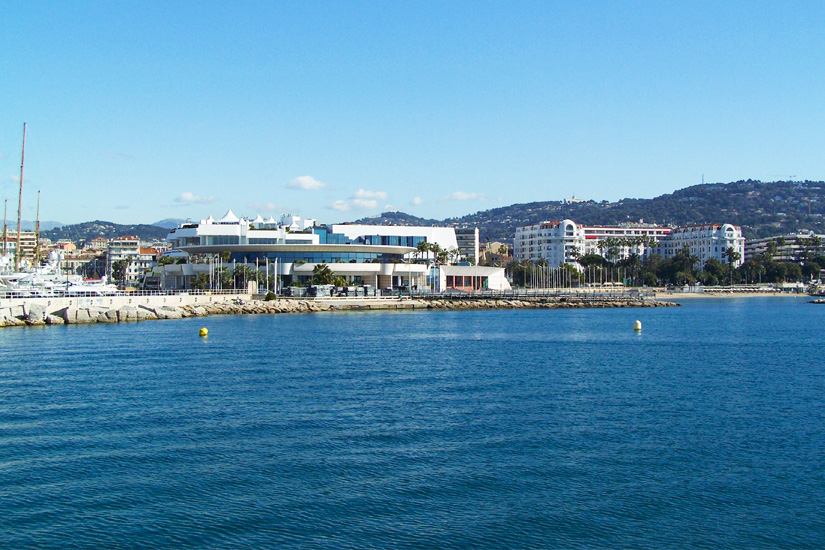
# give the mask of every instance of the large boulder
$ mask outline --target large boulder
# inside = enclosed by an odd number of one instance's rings
[[[118,322],[118,315],[116,309],[110,309],[100,313],[97,318],[97,323],[108,323],[110,324]]]
[[[27,324],[36,325],[45,324],[46,314],[46,306],[39,303],[26,303],[24,306],[24,317]]]
[[[81,324],[86,324],[96,322],[97,316],[92,317],[88,308],[78,308],[75,314],[74,323]]]
[[[137,312],[138,308],[132,306],[127,305],[120,307],[117,311],[117,316],[118,322],[138,321]]]

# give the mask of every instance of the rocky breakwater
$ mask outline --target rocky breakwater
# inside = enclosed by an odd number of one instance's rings
[[[645,300],[633,297],[623,297],[561,296],[559,297],[547,297],[520,299],[479,299],[475,298],[441,299],[435,298],[427,300],[427,307],[431,309],[536,309],[542,308],[551,309],[594,308],[638,308],[661,307],[677,307],[681,304],[673,302],[649,300]]]
[[[0,310],[0,327],[133,322],[160,319],[175,319],[215,315],[304,313],[354,309],[443,309],[492,309],[539,308],[560,309],[564,308],[677,307],[678,303],[625,297],[567,297],[563,296],[519,299],[477,298],[454,299],[434,297],[428,299],[359,301],[351,304],[309,300],[280,299],[268,301],[250,300],[245,302],[231,301],[175,306],[126,305],[116,308],[94,307],[69,307],[49,312],[46,306],[36,303],[30,303]]]
[[[46,306],[35,303],[0,310],[0,327],[106,323],[134,322],[159,319],[175,319],[225,314],[267,314],[313,312],[329,311],[333,308],[326,304],[305,300],[274,300],[272,301],[251,301],[240,303],[236,301],[218,302],[199,305],[167,306],[156,307],[147,305],[125,305],[118,308],[90,307],[70,307],[49,313]]]

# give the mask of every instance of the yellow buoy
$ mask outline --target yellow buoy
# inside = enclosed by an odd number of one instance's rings
[[[205,328],[201,328],[199,332],[199,336],[204,337],[208,336],[208,332],[207,328],[203,327]]]
[[[640,331],[642,330],[642,326],[641,321],[637,320],[634,323],[634,331]]]

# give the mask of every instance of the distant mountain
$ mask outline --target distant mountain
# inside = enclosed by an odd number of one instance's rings
[[[730,223],[741,226],[746,239],[779,235],[807,228],[825,234],[825,181],[787,182],[765,182],[749,180],[729,183],[716,183],[693,186],[651,199],[624,199],[617,202],[595,201],[567,204],[560,201],[550,201],[516,204],[443,220],[425,220],[399,212],[385,213],[378,217],[361,219],[357,223],[377,225],[391,223],[395,220],[407,220],[409,225],[441,225],[463,227],[479,227],[481,241],[512,241],[517,227],[548,221],[570,219],[578,223],[612,225],[625,222],[645,222],[676,226],[709,223]]]
[[[179,227],[182,223],[186,221],[185,219],[171,218],[167,218],[156,222],[150,225],[157,227],[165,228],[167,229],[171,229]]]
[[[623,199],[617,202],[591,201],[566,204],[562,201],[548,201],[516,204],[443,220],[421,218],[401,212],[386,212],[381,215],[359,219],[351,223],[378,225],[479,227],[481,241],[512,241],[517,227],[547,221],[570,219],[578,223],[612,225],[625,222],[646,222],[673,226],[710,223],[730,223],[741,226],[746,239],[776,236],[802,229],[809,229],[821,234],[825,233],[825,181],[787,182],[765,182],[748,180],[739,182],[696,185],[651,199]],[[61,225],[56,222],[41,222],[41,235],[54,240],[62,238],[81,240],[98,237],[111,238],[124,235],[136,235],[145,240],[164,239],[169,230],[185,220],[165,219],[150,225],[121,225],[110,222],[96,221],[46,229],[47,224]]]
[[[68,225],[47,231],[41,231],[41,236],[55,241],[61,239],[69,239],[73,241],[89,240],[99,237],[110,239],[121,236],[133,235],[137,236],[142,240],[151,241],[149,240],[164,239],[168,234],[168,229],[151,225],[140,224],[136,225],[124,225],[98,220],[99,221],[86,222],[78,224]]]
[[[55,221],[40,221],[40,230],[43,231],[49,230],[64,225],[63,223]],[[34,231],[36,227],[36,221],[21,220],[21,231]],[[7,228],[10,230],[16,231],[17,224],[16,217],[13,219],[6,219]]]

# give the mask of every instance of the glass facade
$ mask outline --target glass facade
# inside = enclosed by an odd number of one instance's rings
[[[365,236],[358,239],[365,244],[372,245],[405,246],[412,247],[417,247],[420,242],[426,241],[426,237],[420,236],[396,236],[374,235],[372,236]]]
[[[324,263],[328,264],[339,263],[372,263],[376,260],[380,263],[391,263],[395,260],[399,263],[405,263],[403,254],[372,253],[362,252],[344,252],[340,251],[328,252],[312,252],[308,251],[286,252],[271,252],[251,251],[249,252],[237,252],[232,254],[230,259],[240,263],[244,261],[254,263],[257,259],[260,263],[268,260],[271,264],[276,260],[281,263],[292,263],[296,261],[301,261],[309,263]]]
[[[205,245],[228,245],[239,244],[239,236],[207,236]]]

